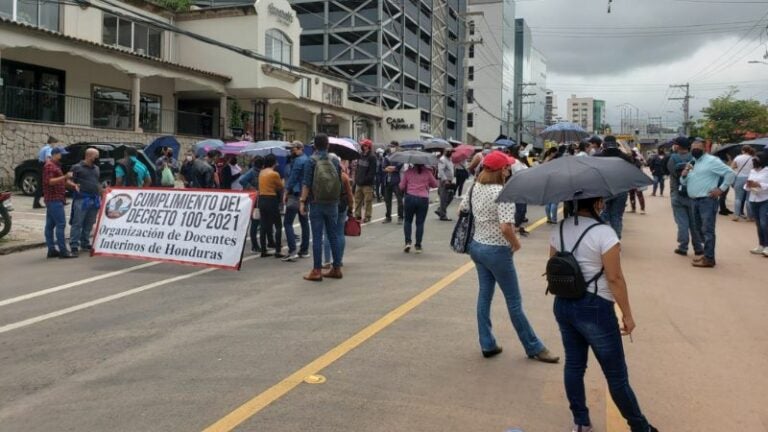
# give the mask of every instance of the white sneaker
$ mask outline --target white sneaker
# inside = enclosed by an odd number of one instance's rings
[[[759,246],[751,250],[750,251],[751,254],[759,255],[764,253],[766,249],[761,246]]]
[[[762,254],[766,257],[768,257],[768,247],[767,247],[763,249]]]
[[[295,262],[295,260],[299,258],[299,255],[295,253],[292,253],[283,258],[282,259],[283,262]]]

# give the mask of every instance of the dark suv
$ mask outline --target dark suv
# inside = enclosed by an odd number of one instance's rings
[[[105,187],[114,184],[115,178],[115,167],[116,161],[124,157],[126,147],[134,147],[139,149],[138,159],[148,168],[154,182],[155,176],[155,170],[154,163],[140,150],[146,146],[138,143],[85,142],[80,142],[65,147],[68,153],[62,156],[62,168],[65,173],[69,171],[71,167],[82,160],[86,149],[95,147],[99,152],[99,162],[101,181]],[[37,159],[30,159],[23,162],[16,167],[14,184],[26,195],[33,196],[41,183],[42,168]]]

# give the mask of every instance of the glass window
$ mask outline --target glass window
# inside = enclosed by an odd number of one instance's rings
[[[339,88],[325,84],[323,84],[323,102],[339,106],[343,105],[342,98],[343,100],[343,89]]]
[[[0,96],[0,110],[9,118],[20,120],[51,122],[63,122],[64,118],[65,93],[65,75],[64,71],[42,67],[30,64],[3,60],[0,69],[0,76],[5,84]]]
[[[126,20],[118,19],[118,30],[117,35],[118,41],[118,45],[128,48],[132,48],[132,22]]]
[[[301,82],[301,96],[306,98],[310,98],[311,96],[311,78],[303,78]]]
[[[134,23],[134,27],[133,48],[136,53],[147,55],[148,49],[148,28],[145,24]]]
[[[38,2],[36,1],[17,0],[17,15],[16,19],[17,21],[37,26],[38,22]]]
[[[43,1],[40,6],[40,27],[48,29],[48,30],[57,31],[59,30],[59,3],[52,1]]]
[[[93,86],[93,127],[116,129],[131,129],[131,100],[130,91],[98,86]]]
[[[13,19],[13,4],[14,0],[0,0],[0,17],[8,18],[9,19]]]
[[[161,98],[160,96],[144,94],[142,92],[140,102],[140,127],[146,132],[160,132],[161,107]]]
[[[266,57],[279,62],[287,64],[292,64],[291,58],[292,54],[292,41],[282,32],[275,29],[271,29],[266,32],[265,43],[265,53]]]
[[[471,112],[467,114],[467,127],[473,127],[474,119],[474,113],[471,113]]]
[[[154,27],[150,27],[148,33],[148,49],[147,54],[152,57],[160,58],[162,51],[162,31]]]
[[[118,19],[116,16],[105,14],[103,18],[103,28],[102,43],[109,45],[115,45],[117,42],[117,25]]]
[[[474,58],[475,54],[475,47],[473,44],[469,46],[468,55],[469,58]]]
[[[474,66],[469,66],[468,68],[468,72],[467,77],[468,75],[468,81],[473,81],[474,79]]]
[[[469,34],[470,36],[474,36],[475,34],[475,23],[474,21],[470,21],[469,24]]]

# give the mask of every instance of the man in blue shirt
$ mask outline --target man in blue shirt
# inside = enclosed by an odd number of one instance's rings
[[[338,222],[339,201],[341,194],[341,170],[338,158],[329,158],[328,149],[329,143],[328,136],[324,134],[317,134],[314,140],[315,153],[305,166],[300,201],[300,214],[306,215],[309,201],[311,205],[309,215],[312,230],[313,248],[313,269],[308,275],[304,276],[305,280],[317,282],[322,281],[324,277],[335,279],[342,279],[341,264],[341,256],[337,236],[331,234],[338,232]],[[322,258],[323,236],[324,231],[330,243],[333,261],[332,268],[328,273],[322,273]],[[330,190],[335,190],[337,196],[320,199],[315,194],[320,191],[326,193]],[[315,184],[315,173],[318,169],[318,178],[326,178],[329,184]],[[330,171],[326,169],[328,162],[332,163],[334,169]]]
[[[305,258],[309,257],[309,245],[310,231],[309,220],[306,214],[299,214],[300,199],[304,177],[304,173],[309,162],[309,157],[305,155],[303,142],[294,141],[291,147],[291,153],[292,159],[290,173],[286,185],[284,197],[285,212],[284,223],[288,248],[288,254],[282,261],[291,262],[298,258]],[[295,219],[298,214],[301,230],[301,244],[297,255],[296,241],[296,237],[293,225]]]
[[[137,159],[138,151],[132,147],[126,147],[126,157],[118,162],[115,170],[116,186],[143,187],[147,187],[151,186],[152,180],[149,171],[145,165]]]
[[[40,170],[40,177],[38,181],[38,185],[35,191],[33,202],[33,208],[38,209],[44,207],[40,203],[43,194],[42,177],[43,166],[51,157],[51,153],[54,145],[58,144],[59,142],[55,137],[49,136],[46,144],[40,148],[38,155],[38,159]]]
[[[700,229],[700,234],[704,241],[704,257],[695,258],[691,265],[702,268],[710,268],[716,266],[715,253],[715,244],[716,240],[715,227],[719,203],[719,197],[729,189],[735,180],[735,174],[732,169],[715,156],[705,153],[704,141],[698,138],[693,141],[691,153],[694,159],[681,173],[681,183],[686,186],[687,192],[692,201],[694,221],[694,227]]]

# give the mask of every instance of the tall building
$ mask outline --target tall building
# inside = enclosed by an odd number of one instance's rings
[[[514,128],[515,34],[514,28],[515,18],[515,2],[511,0],[469,0],[467,19],[467,39],[468,45],[467,76],[468,101],[466,118],[467,124],[467,141],[476,144],[493,141],[500,135],[514,135]]]
[[[546,85],[547,66],[545,58],[541,52],[533,46],[531,32],[529,27],[524,19],[518,18],[515,22],[515,48],[514,101],[515,113],[517,117],[516,124],[517,137],[527,142],[534,142],[545,123]]]
[[[576,95],[571,95],[567,102],[568,120],[572,122],[580,125],[586,130],[591,133],[602,133],[605,123],[606,114],[605,109],[605,101],[599,100],[589,97],[581,98],[577,98]]]
[[[552,90],[547,89],[545,92],[545,122],[547,126],[557,123],[558,119],[558,104],[557,97]]]
[[[389,110],[419,110],[420,133],[457,139],[462,136],[464,64],[464,33],[463,16],[466,12],[466,0],[364,0],[351,2],[338,0],[290,0],[302,26],[300,59],[329,69],[350,81],[350,99],[379,105]]]

